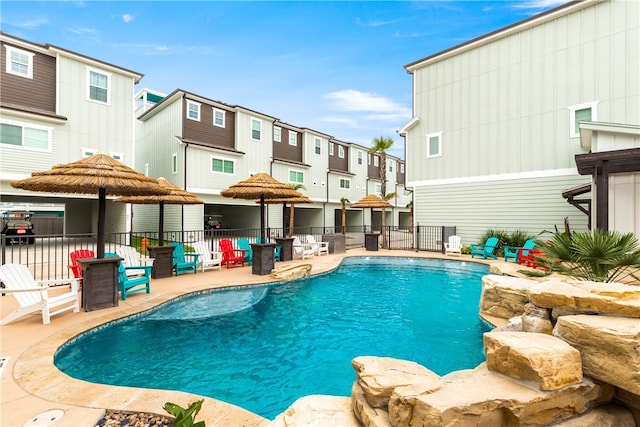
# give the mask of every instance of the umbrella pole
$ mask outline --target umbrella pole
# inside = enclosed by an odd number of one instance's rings
[[[164,203],[162,200],[159,204],[159,228],[158,245],[163,247],[164,243],[163,231],[164,213]]]
[[[100,188],[99,191],[98,223],[97,238],[97,258],[100,259],[104,258],[105,240],[105,225],[106,217],[105,213],[106,209],[106,188]]]
[[[260,199],[260,215],[261,239],[261,243],[265,243],[266,241],[265,225],[264,210],[264,194],[261,194]]]

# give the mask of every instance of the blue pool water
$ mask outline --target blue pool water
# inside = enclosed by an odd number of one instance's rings
[[[354,357],[367,355],[384,356],[416,361],[440,375],[456,370],[473,368],[484,360],[482,334],[486,329],[477,316],[482,276],[488,273],[486,266],[460,261],[396,258],[346,258],[336,271],[308,279],[274,285],[208,292],[183,297],[146,313],[116,322],[86,333],[64,346],[55,356],[55,365],[70,376],[87,381],[116,385],[180,390],[227,401],[271,419],[282,412],[298,398],[308,394],[349,395],[355,375],[350,362]]]

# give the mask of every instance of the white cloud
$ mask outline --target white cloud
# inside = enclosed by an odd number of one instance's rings
[[[350,89],[331,92],[324,96],[324,98],[330,100],[335,108],[342,111],[363,112],[376,112],[388,114],[404,114],[409,112],[408,108],[384,97],[370,93]]]
[[[49,19],[44,17],[36,18],[22,21],[14,22],[8,22],[9,25],[25,29],[34,29],[43,25],[49,24]]]
[[[86,36],[87,35],[94,35],[98,34],[98,31],[94,28],[67,28],[68,31],[75,34],[80,35]]]
[[[567,0],[530,0],[522,2],[515,2],[513,5],[514,8],[539,9],[549,9],[567,3]]]
[[[356,127],[357,125],[357,121],[352,118],[348,117],[340,116],[326,116],[321,118],[322,121],[330,123],[345,125],[351,127]]]
[[[122,14],[122,19],[125,23],[129,23],[130,22],[134,19],[133,15],[129,14],[124,14],[123,16]]]

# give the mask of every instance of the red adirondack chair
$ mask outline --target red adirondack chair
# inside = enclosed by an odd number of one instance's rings
[[[244,266],[245,250],[238,249],[234,249],[232,241],[228,239],[224,239],[220,241],[220,250],[223,256],[222,265],[226,265],[227,269],[231,266]]]
[[[72,271],[73,276],[76,278],[82,278],[82,269],[81,265],[77,261],[78,259],[89,258],[94,258],[95,256],[94,251],[86,249],[81,249],[71,252],[69,255],[71,264],[67,267]]]

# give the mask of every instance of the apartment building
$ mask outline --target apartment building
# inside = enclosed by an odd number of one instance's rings
[[[455,225],[465,244],[473,243],[486,229],[525,230],[532,234],[563,228],[565,217],[574,231],[585,230],[606,218],[619,230],[640,232],[640,180],[638,173],[640,106],[639,62],[640,50],[640,3],[621,0],[595,0],[572,2],[408,64],[404,69],[413,76],[413,118],[398,131],[406,138],[406,186],[413,188],[416,222]],[[621,154],[627,160],[612,162],[611,180],[602,179],[605,174],[597,172],[601,166]],[[599,203],[609,207],[607,213],[600,209],[600,220],[596,219],[596,193],[602,195],[607,189],[611,197]],[[589,151],[629,150],[625,153],[601,155],[599,167]]]
[[[65,233],[97,232],[97,197],[84,194],[53,194],[30,192],[11,187],[10,182],[31,176],[31,172],[47,170],[55,165],[70,162],[100,152],[107,153],[133,168],[134,116],[134,88],[143,75],[139,73],[52,45],[34,43],[0,32],[0,190],[3,202],[26,203],[53,203],[65,205]],[[127,225],[127,207],[116,203],[108,203],[106,231],[124,231]]]
[[[165,228],[176,230],[199,230],[210,217],[223,228],[258,228],[260,223],[259,207],[255,202],[221,197],[221,191],[257,172],[266,172],[279,181],[301,186],[299,191],[309,197],[314,203],[294,205],[294,227],[323,227],[328,231],[341,225],[341,201],[344,197],[353,203],[370,193],[379,191],[379,155],[368,155],[368,148],[338,140],[319,131],[290,124],[275,117],[241,106],[229,104],[180,89],[166,95],[144,88],[137,95],[136,168],[153,177],[162,176],[204,200],[206,205],[182,206],[165,206]],[[386,225],[408,226],[410,194],[404,187],[404,162],[391,156],[387,163],[390,171],[387,175],[389,192],[396,191],[399,195],[390,201],[395,207],[386,212]],[[267,205],[267,220],[269,227],[278,233],[289,224],[289,209],[281,204]],[[153,231],[156,206],[134,206],[134,230]],[[372,215],[359,209],[348,209],[348,226],[380,224],[379,212]]]

